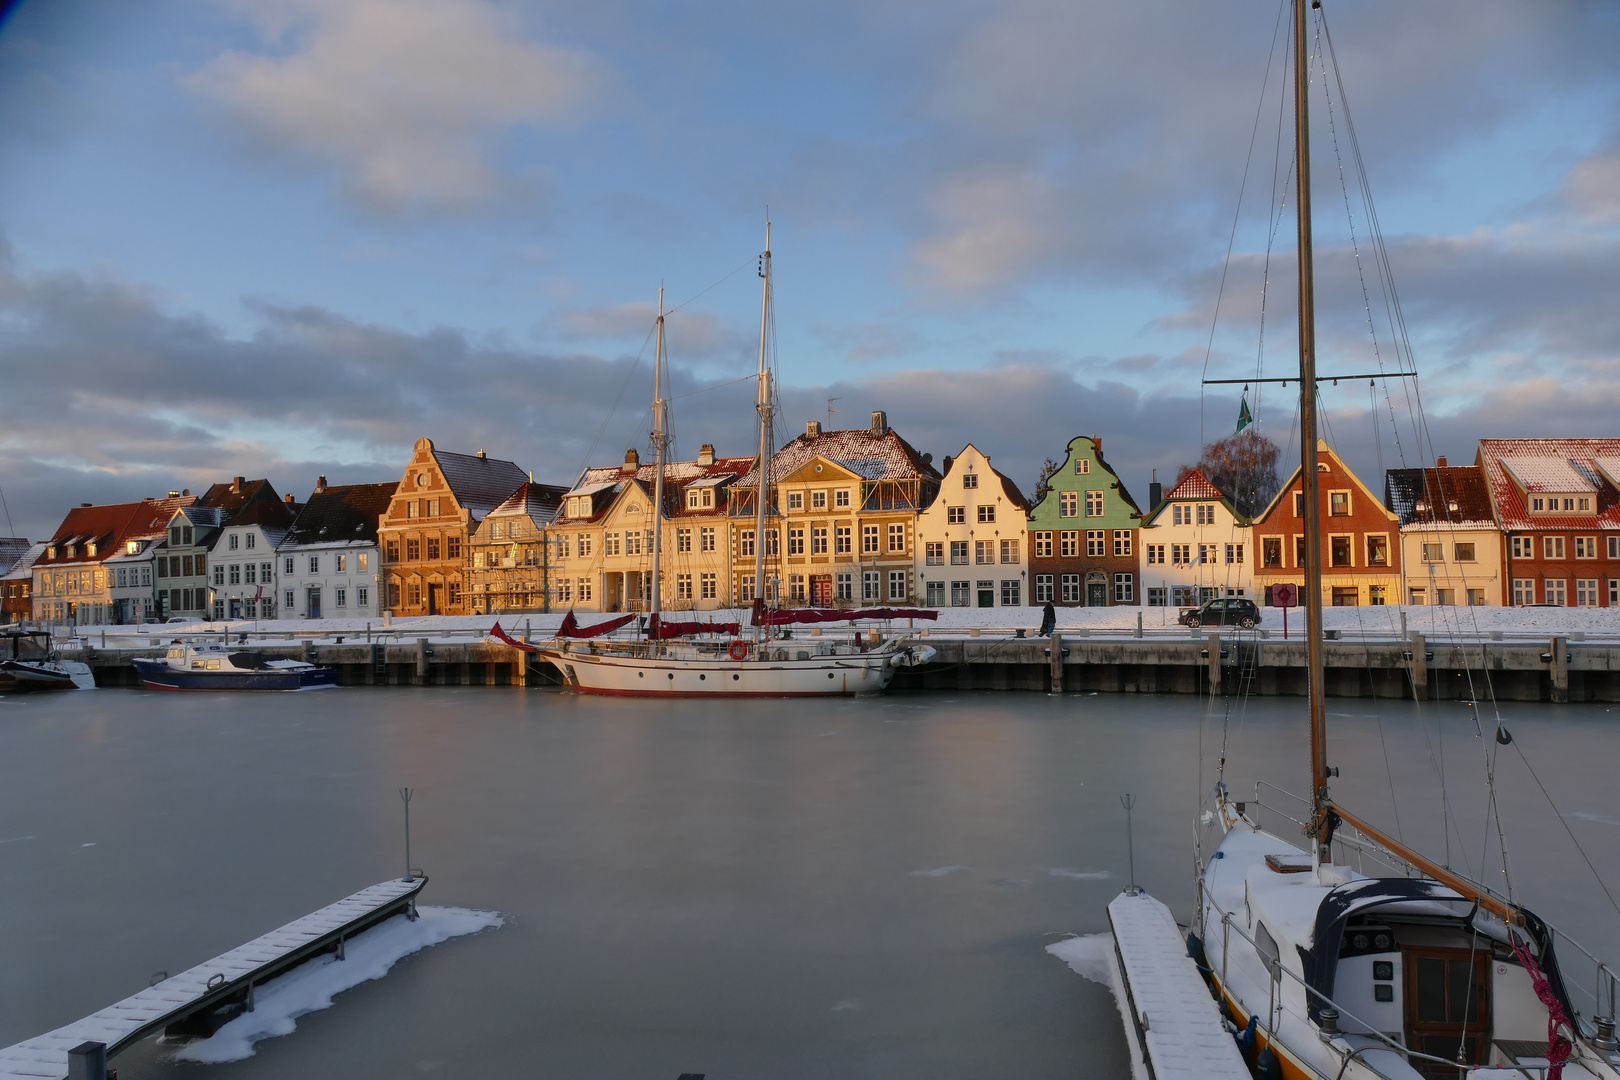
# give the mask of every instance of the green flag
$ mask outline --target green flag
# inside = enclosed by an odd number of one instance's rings
[[[1240,433],[1253,422],[1245,393],[1242,398],[1239,417],[1237,423],[1236,432]]]

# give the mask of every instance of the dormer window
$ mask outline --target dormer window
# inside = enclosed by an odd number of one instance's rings
[[[90,557],[96,557],[98,546],[96,543],[92,542],[86,545],[87,555]]]
[[[591,515],[591,496],[575,496],[570,498],[569,503],[568,516],[575,518],[585,518]]]
[[[47,548],[47,559],[55,559],[57,556],[57,549],[54,545]]]
[[[126,553],[130,555],[135,555],[140,553],[140,543],[137,541],[128,541],[126,544]]]

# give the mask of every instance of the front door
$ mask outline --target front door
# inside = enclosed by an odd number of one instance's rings
[[[321,618],[321,590],[317,588],[309,588],[307,592],[307,618],[316,619]]]
[[[834,597],[832,575],[811,576],[811,602],[813,606],[823,607],[832,605]]]
[[[1087,587],[1087,606],[1099,607],[1107,605],[1106,584],[1102,582],[1088,582]]]
[[[1470,1064],[1483,1064],[1488,1049],[1491,1018],[1488,975],[1491,958],[1490,949],[1478,950],[1413,947],[1405,955],[1407,1046],[1426,1054]],[[1413,1064],[1426,1076],[1454,1078],[1458,1069],[1414,1060]]]
[[[230,598],[228,601],[228,618],[235,620],[242,618],[242,601],[238,598]]]
[[[430,584],[428,588],[428,607],[427,614],[432,615],[440,614],[443,609],[443,584]]]
[[[977,581],[977,607],[986,608],[995,606],[994,581]]]

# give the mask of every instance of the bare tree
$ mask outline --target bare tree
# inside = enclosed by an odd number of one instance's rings
[[[1040,471],[1033,497],[1032,504],[1039,504],[1050,491],[1050,478],[1062,468],[1061,463],[1049,458],[1044,463]]]
[[[1257,513],[1269,503],[1281,486],[1276,469],[1281,450],[1274,442],[1251,427],[1243,431],[1205,445],[1196,467],[1246,515]],[[1178,474],[1177,483],[1191,471],[1191,467],[1182,466]]]

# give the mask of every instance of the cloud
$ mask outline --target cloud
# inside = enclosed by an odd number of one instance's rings
[[[716,311],[684,308],[666,315],[666,355],[689,363],[714,362],[734,364],[752,357],[758,345],[753,335],[729,329]],[[554,318],[564,339],[573,341],[641,343],[655,330],[657,315],[656,303],[630,302],[563,311]],[[548,323],[535,328],[541,333],[552,328]]]
[[[510,191],[515,181],[497,163],[500,135],[514,127],[545,128],[576,121],[601,96],[609,79],[601,62],[587,53],[525,38],[515,19],[483,0],[267,0],[251,5],[231,5],[251,14],[266,47],[262,52],[225,51],[182,79],[183,86],[219,105],[236,122],[265,144],[335,171],[345,194],[367,207],[392,212],[413,208],[461,211],[477,208]]]
[[[1596,222],[1607,224],[1620,223],[1620,133],[1616,133],[1598,150],[1577,162],[1568,175],[1560,192],[1562,199],[1577,216]]]

